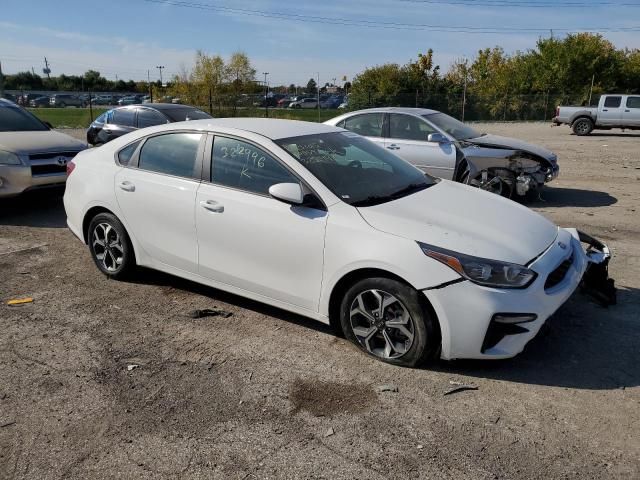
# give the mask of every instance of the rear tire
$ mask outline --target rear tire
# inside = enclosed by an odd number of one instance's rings
[[[572,129],[575,134],[579,136],[584,136],[588,135],[593,131],[594,127],[593,121],[588,118],[579,118],[572,124]]]
[[[129,237],[124,227],[115,215],[108,213],[100,213],[93,218],[89,224],[87,241],[91,255],[98,269],[108,277],[119,280],[131,275],[136,265],[135,254]]]
[[[380,277],[360,280],[347,290],[342,300],[340,308],[340,318],[341,326],[346,338],[367,354],[381,361],[395,365],[409,367],[415,367],[434,357],[438,353],[441,343],[439,325],[429,312],[426,302],[417,290],[399,281],[387,278]]]

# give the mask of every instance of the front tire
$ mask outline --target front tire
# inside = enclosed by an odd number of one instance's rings
[[[340,323],[345,336],[365,353],[387,363],[408,367],[414,367],[435,356],[440,346],[440,334],[436,319],[432,317],[418,291],[399,281],[387,278],[371,278],[358,281],[345,293],[340,308]]]
[[[128,235],[124,227],[117,217],[110,213],[100,213],[91,220],[88,231],[88,243],[92,258],[100,271],[110,278],[117,279],[123,279],[130,275],[135,268],[136,263],[133,248]]]
[[[469,185],[506,198],[511,198],[515,181],[513,174],[507,170],[497,169],[488,169],[480,172],[474,177],[468,180]]]
[[[585,136],[590,134],[594,130],[594,125],[592,120],[588,118],[580,118],[574,122],[572,128],[574,133],[579,136]]]

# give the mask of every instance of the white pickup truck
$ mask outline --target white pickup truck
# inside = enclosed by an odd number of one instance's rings
[[[609,94],[601,96],[598,107],[568,107],[558,106],[552,122],[557,125],[568,124],[576,135],[582,136],[590,134],[594,129],[605,130],[616,128],[635,130],[640,130],[640,95]]]

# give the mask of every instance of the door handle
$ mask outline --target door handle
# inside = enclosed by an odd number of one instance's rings
[[[394,150],[398,150],[401,148],[395,144],[390,144],[392,145],[387,146],[387,149]]]
[[[216,213],[223,213],[224,211],[224,206],[221,204],[215,201],[211,200],[206,200],[208,201],[202,201],[200,202],[200,206],[211,212]]]
[[[123,181],[118,184],[119,188],[125,191],[130,192],[134,192],[135,190],[135,185],[132,183],[128,181]]]
[[[608,112],[608,109],[603,109],[604,112]]]
[[[626,108],[625,113],[630,113],[630,111],[631,110],[627,109]]]

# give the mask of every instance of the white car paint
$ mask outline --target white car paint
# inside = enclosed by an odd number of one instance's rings
[[[561,229],[527,208],[483,191],[444,180],[427,189],[387,203],[368,207],[355,207],[341,200],[289,153],[275,143],[273,139],[345,131],[335,127],[304,122],[261,119],[218,119],[164,125],[135,132],[76,156],[75,169],[68,179],[64,202],[71,231],[86,243],[85,225],[94,207],[107,209],[119,218],[130,235],[137,263],[329,323],[331,293],[343,276],[360,269],[380,269],[399,277],[424,295],[435,309],[442,334],[442,358],[504,358],[518,354],[546,320],[576,289],[589,261],[574,230]],[[326,204],[326,211],[289,205],[270,197],[215,185],[205,181],[183,179],[121,166],[114,159],[122,148],[138,139],[161,132],[186,131],[234,136],[251,142],[268,152],[298,176]],[[463,279],[457,272],[424,254],[416,241],[476,256],[529,265],[539,276],[528,288],[516,290],[486,287]],[[492,315],[498,312],[526,312],[538,315],[527,333],[507,336],[490,350],[480,351]],[[544,290],[545,277],[574,251],[574,261],[562,283],[549,290]]]

